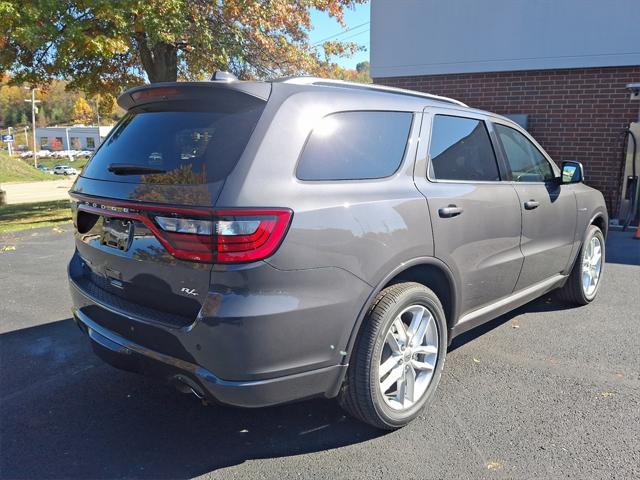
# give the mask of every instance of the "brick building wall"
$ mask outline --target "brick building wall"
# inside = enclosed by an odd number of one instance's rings
[[[582,162],[585,169],[586,183],[603,191],[611,218],[617,215],[622,179],[623,139],[622,132],[629,123],[638,119],[639,103],[630,101],[626,84],[640,81],[640,65],[629,67],[594,68],[524,71],[375,78],[374,83],[426,92],[455,98],[471,106],[501,114],[527,114],[529,131],[557,163],[566,159],[574,159]]]

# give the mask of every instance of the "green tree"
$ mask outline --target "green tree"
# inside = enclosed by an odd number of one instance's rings
[[[14,81],[40,83],[56,78],[70,78],[69,88],[83,89],[90,96],[98,93],[116,95],[125,87],[139,83],[146,78],[152,82],[207,78],[213,70],[228,70],[243,78],[258,78],[298,74],[333,75],[338,69],[332,58],[351,54],[360,48],[356,44],[336,41],[325,42],[321,47],[309,44],[310,14],[312,9],[325,10],[343,26],[343,11],[367,0],[38,0],[0,0],[0,69],[12,72]]]
[[[360,74],[367,73],[365,74],[370,75],[370,62],[366,61],[362,61],[364,62],[359,62],[356,66],[356,71]]]

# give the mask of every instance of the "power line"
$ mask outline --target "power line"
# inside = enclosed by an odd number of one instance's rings
[[[346,41],[350,39],[358,36],[369,32],[370,30],[371,29],[367,29],[367,30],[360,32],[345,38],[341,39],[341,41]]]
[[[322,39],[321,40],[314,43],[313,46],[318,45],[326,41],[345,34],[351,31],[359,28],[366,25],[370,24],[370,21],[357,25],[349,28],[343,31],[327,37]]]

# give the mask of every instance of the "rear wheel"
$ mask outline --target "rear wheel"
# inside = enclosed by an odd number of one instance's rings
[[[564,286],[560,289],[559,294],[560,298],[568,302],[580,305],[585,305],[589,303],[596,297],[602,276],[605,258],[605,242],[603,233],[596,225],[590,225],[587,231],[581,250],[570,275]]]
[[[439,300],[431,290],[420,284],[410,282],[393,285],[383,290],[377,297],[373,307],[368,314],[352,355],[345,385],[340,395],[340,403],[351,415],[378,428],[390,430],[402,427],[414,419],[431,400],[440,378],[446,353],[447,335],[445,316]]]

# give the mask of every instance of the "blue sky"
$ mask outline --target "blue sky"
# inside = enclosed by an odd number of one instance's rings
[[[370,39],[369,35],[370,27],[370,3],[361,5],[357,5],[354,10],[348,9],[345,13],[345,19],[346,25],[343,29],[336,20],[330,17],[324,12],[313,11],[311,15],[312,27],[309,37],[312,44],[324,41],[328,39],[354,42],[364,47],[364,51],[358,53],[353,57],[345,59],[336,59],[337,63],[346,68],[354,69],[357,63],[369,60],[369,47]]]

